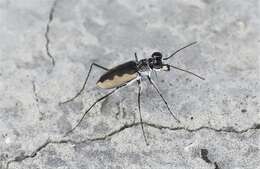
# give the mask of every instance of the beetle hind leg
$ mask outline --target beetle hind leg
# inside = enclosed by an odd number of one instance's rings
[[[92,63],[90,67],[86,78],[82,87],[76,95],[69,99],[63,102],[60,102],[60,104],[64,104],[72,101],[78,97],[82,92],[84,89],[89,78],[90,74],[92,71],[93,66],[97,67],[106,71],[110,70],[102,66],[95,63]]]
[[[66,136],[72,132],[80,125],[84,118],[87,114],[95,105],[111,95],[117,91],[121,88],[127,85],[123,85],[121,86],[120,86],[113,90],[108,93],[102,97],[101,97],[94,102],[84,113],[80,119],[72,129],[66,132],[64,136]]]

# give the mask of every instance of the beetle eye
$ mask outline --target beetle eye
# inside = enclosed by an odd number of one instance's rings
[[[159,52],[154,52],[152,55],[153,58],[157,57],[162,58],[162,54]]]

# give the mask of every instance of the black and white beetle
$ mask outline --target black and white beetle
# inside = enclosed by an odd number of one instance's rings
[[[83,86],[79,92],[72,98],[62,103],[63,104],[71,101],[78,97],[85,87],[90,74],[92,70],[93,66],[100,68],[106,71],[100,78],[97,82],[97,86],[104,89],[114,89],[104,96],[95,101],[85,112],[77,124],[70,130],[64,135],[66,135],[70,133],[78,127],[88,112],[99,102],[111,95],[118,90],[124,86],[128,85],[133,82],[137,81],[138,87],[138,106],[140,122],[145,142],[148,144],[144,130],[140,106],[140,102],[141,86],[140,84],[142,79],[147,78],[150,84],[151,84],[162,99],[172,117],[179,123],[181,122],[178,120],[170,109],[167,102],[162,95],[160,91],[156,85],[151,78],[151,73],[158,71],[170,71],[171,68],[177,69],[193,75],[203,80],[204,78],[189,71],[167,64],[166,64],[161,60],[166,60],[170,58],[183,49],[195,44],[197,42],[193,42],[179,49],[169,56],[163,59],[161,52],[154,52],[150,58],[138,60],[136,53],[135,54],[135,61],[130,61],[119,65],[111,69],[109,69],[95,63],[92,63],[89,70]]]

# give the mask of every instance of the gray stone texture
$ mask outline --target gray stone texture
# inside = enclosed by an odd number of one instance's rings
[[[260,36],[260,0],[144,0],[140,1],[124,0],[15,0],[0,0],[0,165],[1,169],[139,169],[260,169],[260,100],[259,70]],[[91,63],[95,62],[109,68],[129,60],[134,60],[134,51],[141,58],[150,57],[152,52],[161,51],[165,57],[177,49],[193,41],[198,41],[198,44],[184,50],[169,60],[170,64],[193,71],[205,77],[205,81],[176,70],[169,72],[161,72],[155,80],[171,108],[181,121],[180,125],[171,117],[161,99],[147,82],[143,80],[142,87],[141,104],[145,130],[148,138],[149,146],[145,144],[140,126],[137,105],[137,84],[132,84],[94,107],[81,124],[70,136],[63,137],[64,133],[73,127],[85,111],[95,100],[104,95],[108,91],[94,87],[103,70],[94,69],[86,88],[76,100],[62,105],[58,103],[70,98],[80,90]]]

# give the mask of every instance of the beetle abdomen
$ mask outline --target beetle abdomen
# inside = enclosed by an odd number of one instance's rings
[[[101,88],[108,89],[114,88],[124,84],[134,79],[138,76],[136,63],[133,61],[131,61],[117,66],[111,69],[100,77],[100,78],[97,82],[97,86]]]

